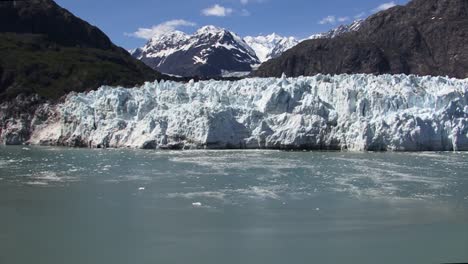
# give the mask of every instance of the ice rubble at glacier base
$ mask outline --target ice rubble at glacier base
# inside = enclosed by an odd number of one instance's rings
[[[217,149],[230,148],[249,149],[253,148],[327,150],[379,150],[402,151],[445,150],[468,150],[468,81],[441,77],[423,77],[400,75],[358,75],[319,75],[311,77],[287,78],[246,79],[238,81],[214,81],[179,83],[171,82],[149,83],[135,88],[103,87],[96,91],[79,94],[69,94],[64,102],[54,106],[45,105],[37,111],[47,112],[47,118],[33,118],[30,125],[30,137],[27,143],[33,144],[90,147],[126,147],[152,149],[191,149],[202,148]]]

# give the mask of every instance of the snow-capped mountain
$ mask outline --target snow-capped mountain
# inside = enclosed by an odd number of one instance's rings
[[[243,39],[255,52],[257,56],[262,63],[270,59],[275,58],[281,55],[285,51],[293,47],[299,43],[297,39],[293,37],[283,37],[274,33],[266,36],[261,35],[256,37],[248,36]]]
[[[287,50],[295,46],[304,40],[310,39],[329,38],[333,38],[345,33],[355,31],[359,29],[362,24],[363,20],[357,20],[352,23],[347,25],[341,25],[336,28],[324,33],[315,34],[306,39],[300,40],[293,37],[283,37],[278,35],[274,33],[266,36],[261,35],[256,37],[248,36],[243,39],[255,52],[257,56],[262,63],[271,59],[278,57]]]
[[[269,35],[248,36],[243,39],[236,34],[225,29],[213,26],[204,26],[191,35],[178,31],[174,31],[152,37],[144,47],[131,51],[132,55],[154,69],[167,74],[179,76],[190,76],[213,77],[219,76],[232,77],[239,77],[247,74],[254,68],[264,62],[279,56],[287,50],[295,46],[302,41],[292,37],[284,37],[274,33]],[[333,38],[345,33],[358,30],[364,20],[358,20],[348,25],[342,25],[325,33],[313,35],[307,39],[328,38]]]
[[[347,25],[341,25],[336,28],[324,33],[320,33],[312,35],[307,39],[317,39],[330,38],[334,38],[342,34],[359,30],[359,29],[364,21],[365,20],[357,20]]]
[[[182,76],[192,76],[211,77],[220,76],[224,74],[244,72],[248,73],[252,70],[252,66],[260,63],[255,53],[245,41],[234,33],[225,29],[212,26],[206,26],[201,28],[191,35],[179,31],[175,31],[153,37],[145,46],[136,50],[132,55],[141,60],[152,68],[164,73]]]

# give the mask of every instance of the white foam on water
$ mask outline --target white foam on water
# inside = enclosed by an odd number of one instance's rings
[[[279,185],[275,186],[253,186],[246,189],[239,189],[232,191],[239,195],[246,197],[257,199],[269,199],[278,200],[282,197],[280,197],[280,193],[284,191],[285,187],[284,185]]]
[[[172,199],[176,198],[180,198],[189,200],[198,199],[203,199],[220,201],[226,203],[235,203],[239,201],[247,199],[262,200],[280,200],[283,198],[281,196],[286,194],[291,195],[295,195],[288,193],[287,185],[273,185],[271,186],[252,186],[245,188],[230,188],[219,189],[211,191],[203,191],[191,192],[181,193],[183,192],[175,193],[170,193],[165,196]]]
[[[55,184],[71,182],[75,182],[79,180],[79,178],[66,175],[61,175],[56,172],[52,171],[44,171],[33,174],[34,175],[27,177],[33,180],[26,183],[30,185],[33,183],[32,185],[42,185]]]
[[[22,160],[24,159],[14,159],[9,158],[1,160],[0,161],[0,167],[11,167],[12,164],[13,166],[18,164],[24,161]]]
[[[456,162],[454,158],[446,154],[426,153],[420,158],[428,159],[441,160],[439,165],[431,162],[429,166],[413,165],[405,162],[405,155],[417,155],[410,153],[390,153],[366,155],[349,153],[338,153],[323,154],[318,158],[318,153],[311,152],[303,156],[297,156],[297,153],[290,153],[297,158],[288,157],[285,153],[263,153],[258,155],[248,152],[244,155],[238,151],[226,151],[224,156],[212,156],[203,151],[190,151],[190,153],[172,153],[170,161],[196,164],[207,168],[207,170],[187,172],[184,178],[190,180],[188,185],[192,185],[194,181],[213,176],[246,177],[244,182],[254,179],[258,184],[244,187],[237,184],[220,186],[207,192],[170,194],[170,197],[184,197],[190,199],[204,196],[209,197],[216,193],[217,199],[232,202],[243,198],[254,199],[273,199],[277,200],[288,199],[311,199],[323,192],[334,191],[347,193],[355,197],[368,198],[399,199],[431,199],[444,196],[448,189],[458,184],[451,181],[454,177],[443,174],[429,173],[434,170],[431,166],[444,166],[450,163],[446,161]],[[259,170],[254,175],[244,176],[249,170]],[[294,174],[295,169],[299,171],[300,177]],[[391,155],[390,160],[384,155]],[[330,168],[331,163],[334,167]]]
[[[418,168],[395,163],[363,159],[342,159],[342,161],[350,162],[352,165],[347,173],[335,175],[334,180],[334,190],[341,192],[347,192],[359,197],[363,196],[370,197],[393,199],[399,199],[406,198],[410,199],[433,198],[437,196],[441,196],[441,192],[450,185],[453,185],[452,181],[453,177],[446,174],[432,175],[428,175],[434,168],[429,167],[434,164],[428,164],[428,167],[422,167]]]
[[[50,184],[48,182],[38,181],[29,181],[25,183],[26,185],[39,186],[46,186]]]
[[[224,200],[226,195],[226,193],[225,192],[217,191],[205,191],[203,192],[199,192],[179,193],[171,193],[166,196],[169,198],[180,198],[189,199],[191,200],[197,198],[207,198],[211,199]]]
[[[315,171],[316,165],[312,163],[301,160],[290,158],[284,155],[278,155],[278,151],[252,151],[224,151],[223,155],[211,155],[211,151],[190,151],[190,154],[183,154],[171,157],[170,160],[173,162],[193,164],[197,166],[205,167],[209,170],[204,170],[203,173],[187,171],[186,175],[198,175],[202,176],[217,175],[224,175],[228,176],[234,170],[244,171],[255,170],[264,171],[255,178],[261,181],[269,182],[273,182],[282,177],[287,176],[287,172],[293,169],[300,169]]]
[[[64,178],[58,176],[56,172],[50,171],[44,171],[46,172],[42,172],[37,175],[33,176],[34,179],[50,182],[59,182],[64,180]]]

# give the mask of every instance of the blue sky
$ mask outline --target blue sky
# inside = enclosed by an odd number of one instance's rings
[[[242,36],[276,33],[282,35],[303,38],[313,34],[326,31],[339,25],[349,23],[357,17],[366,17],[379,10],[387,8],[393,5],[405,5],[409,0],[328,0],[324,1],[308,0],[171,0],[65,0],[56,0],[58,4],[103,30],[116,44],[128,49],[142,46],[150,35],[176,28],[189,33],[204,25],[214,25],[232,30]]]

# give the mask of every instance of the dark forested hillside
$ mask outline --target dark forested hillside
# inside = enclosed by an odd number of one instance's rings
[[[101,30],[78,18],[51,0],[30,0],[28,1],[0,1],[0,98],[4,99],[11,98],[19,94],[31,94],[36,93],[44,97],[52,99],[58,98],[71,91],[83,91],[95,89],[102,85],[114,85],[131,86],[164,77],[130,56],[128,52],[112,43],[109,39]]]

